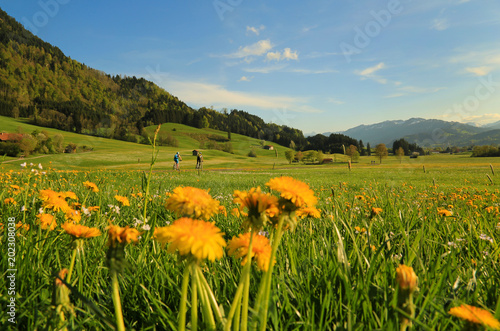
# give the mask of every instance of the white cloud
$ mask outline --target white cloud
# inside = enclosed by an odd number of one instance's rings
[[[448,29],[450,25],[447,19],[445,18],[437,18],[439,19],[434,19],[432,24],[430,28],[435,30],[442,31]]]
[[[250,82],[253,78],[253,76],[251,77],[242,76],[238,81],[239,82],[243,81],[247,82]]]
[[[303,97],[280,95],[275,96],[256,93],[252,93],[237,91],[231,91],[220,85],[188,81],[179,81],[168,79],[162,87],[188,104],[194,105],[198,107],[212,105],[217,108],[238,108],[243,109],[253,107],[271,111],[274,109],[279,109],[284,108],[294,112],[305,113],[322,113],[322,110],[313,107],[308,104],[309,100]]]
[[[449,62],[455,64],[463,65],[464,67],[462,73],[470,73],[474,74],[478,76],[483,76],[487,75],[493,71],[500,69],[500,55],[498,55],[500,51],[498,47],[496,47],[486,50],[475,51],[463,50],[458,50],[459,54],[456,55],[450,58]]]
[[[302,29],[303,34],[304,33],[306,33],[312,30],[317,28],[319,25],[316,24],[316,25],[305,27]]]
[[[338,100],[334,98],[329,98],[328,97],[327,102],[334,104],[341,105],[341,104],[345,104],[345,102],[343,101]]]
[[[246,58],[252,56],[261,56],[265,54],[270,50],[274,47],[273,46],[270,41],[269,39],[265,40],[261,40],[253,44],[247,46],[241,47],[235,52],[227,55],[224,57],[233,58]]]
[[[297,51],[293,51],[293,53],[290,48],[285,48],[282,55],[283,59],[292,60],[298,60],[298,56]]]
[[[392,94],[384,97],[385,98],[395,98],[407,95],[404,93],[394,93],[396,94]]]
[[[342,53],[334,52],[320,52],[314,51],[304,56],[301,57],[303,58],[312,59],[326,57],[337,55],[343,55]]]
[[[261,67],[247,68],[243,69],[245,72],[254,73],[268,74],[269,73],[282,70],[288,66],[287,64],[276,64],[276,65]]]
[[[323,74],[332,73],[336,73],[340,72],[338,70],[330,69],[319,70],[305,69],[292,69],[288,71],[294,73],[313,74]]]
[[[251,32],[258,36],[259,35],[261,31],[265,29],[265,26],[263,25],[258,26],[260,27],[253,27],[247,26],[246,29],[247,32]]]
[[[405,87],[398,88],[398,90],[411,93],[434,93],[439,91],[445,89],[444,87],[430,88],[423,87],[409,86],[403,86]]]
[[[376,72],[385,67],[385,64],[382,62],[372,67],[367,68],[357,74],[368,77],[373,75]]]
[[[490,114],[486,113],[488,114],[477,115],[465,117],[462,121],[466,123],[471,122],[481,125],[483,125],[495,122],[500,121],[500,114],[494,114],[492,113]]]
[[[385,68],[385,64],[382,62],[372,67],[367,68],[361,71],[356,71],[355,73],[359,75],[360,75],[362,80],[369,79],[371,79],[381,84],[386,84],[388,83],[387,79],[383,78],[379,76],[375,75],[376,72],[384,68]]]
[[[466,71],[474,74],[477,76],[484,76],[489,74],[492,70],[492,67],[482,66],[480,67],[469,67],[465,68]]]
[[[274,60],[279,61],[281,58],[281,54],[278,50],[277,52],[268,52],[266,55],[266,59],[270,61]]]
[[[297,51],[293,51],[289,48],[285,48],[282,52],[278,51],[274,52],[268,52],[266,55],[266,59],[269,61],[273,61],[273,60],[277,61],[286,60],[298,60],[298,56]]]

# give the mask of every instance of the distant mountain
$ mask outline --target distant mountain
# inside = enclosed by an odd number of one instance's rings
[[[500,121],[496,121],[498,122],[495,122],[483,125],[482,127],[484,128],[493,129],[500,129]]]
[[[400,120],[386,121],[370,125],[361,125],[342,132],[344,134],[374,146],[379,143],[384,143],[390,147],[395,140],[403,138],[410,143],[416,143],[422,147],[429,147],[463,146],[487,144],[500,144],[500,137],[499,130],[493,130],[497,126],[487,127],[478,127],[463,123],[442,121],[443,120],[416,118],[412,118],[408,120]],[[500,122],[496,124],[500,126]]]

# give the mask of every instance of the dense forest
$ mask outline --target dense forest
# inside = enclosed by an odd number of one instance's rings
[[[271,141],[287,146],[294,145],[298,149],[305,149],[309,144],[300,130],[265,122],[257,116],[236,109],[221,112],[207,108],[193,109],[177,98],[153,83],[143,78],[119,76],[112,76],[89,67],[64,55],[60,49],[38,38],[7,14],[0,9],[0,115],[29,118],[36,125],[55,128],[73,132],[131,141],[137,141],[144,127],[167,122],[179,123],[200,128],[211,128]]]

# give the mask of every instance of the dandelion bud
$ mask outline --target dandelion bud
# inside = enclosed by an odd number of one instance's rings
[[[412,267],[409,267],[404,265],[400,265],[396,270],[396,279],[400,288],[404,290],[409,290],[411,293],[414,292],[417,287],[418,278],[415,273]]]

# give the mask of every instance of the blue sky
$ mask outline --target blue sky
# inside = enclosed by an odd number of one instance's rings
[[[431,118],[483,124],[500,120],[500,0],[358,0],[306,0],[302,1],[266,0],[168,0],[136,1],[54,0],[24,1],[0,0],[0,7],[41,38],[60,48],[67,56],[107,73],[143,77],[156,83],[194,108],[213,106],[216,110],[239,109],[260,116],[266,121],[301,129],[304,133],[342,131],[358,125],[415,117]]]

